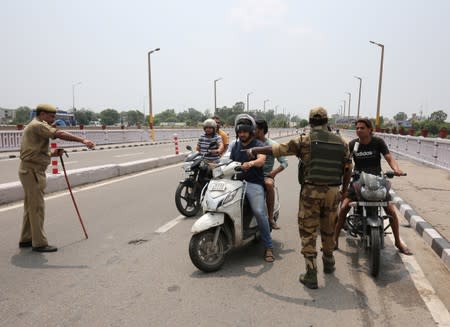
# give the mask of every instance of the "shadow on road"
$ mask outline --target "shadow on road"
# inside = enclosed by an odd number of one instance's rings
[[[261,243],[255,244],[251,243],[241,248],[234,250],[227,254],[224,265],[221,270],[213,273],[205,273],[198,270],[194,271],[191,275],[191,277],[198,278],[221,277],[237,277],[245,275],[254,278],[256,278],[268,271],[270,271],[273,265],[283,260],[283,255],[296,251],[293,249],[284,249],[284,243],[273,240],[275,262],[274,264],[265,262],[263,258],[264,248]]]
[[[48,260],[46,258],[44,254],[40,253],[33,252],[26,250],[22,250],[18,253],[11,257],[11,263],[15,266],[23,268],[38,269],[85,269],[89,267],[86,265],[55,265],[47,264]]]

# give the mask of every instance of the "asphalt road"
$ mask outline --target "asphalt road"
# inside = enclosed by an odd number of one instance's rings
[[[396,251],[388,237],[383,252],[380,276],[375,280],[369,276],[366,255],[355,240],[342,235],[340,242],[341,250],[336,252],[337,268],[335,274],[326,276],[319,272],[319,290],[309,290],[298,282],[298,276],[305,268],[299,252],[300,248],[297,224],[298,186],[296,182],[296,158],[290,158],[290,167],[277,178],[281,203],[280,231],[273,231],[276,260],[274,264],[263,263],[261,244],[253,244],[230,253],[222,270],[216,273],[206,274],[197,270],[190,261],[188,254],[190,230],[195,218],[180,218],[174,204],[173,195],[181,175],[180,165],[166,167],[79,188],[75,195],[89,234],[89,239],[85,240],[68,194],[64,192],[47,196],[46,229],[50,243],[59,246],[59,252],[50,254],[39,254],[17,248],[22,210],[21,203],[0,207],[0,218],[2,226],[0,230],[0,309],[1,325],[8,326],[277,326],[333,326],[337,325],[358,326],[436,326],[432,314],[439,305],[429,301],[433,294],[424,287],[416,288],[417,276],[421,270],[448,311],[450,304],[449,294],[450,284],[449,271],[415,232],[402,226],[401,235],[414,251],[414,265]],[[161,227],[174,220],[179,223],[161,233]]]

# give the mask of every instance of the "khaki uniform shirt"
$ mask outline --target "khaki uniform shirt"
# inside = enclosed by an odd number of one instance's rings
[[[20,158],[24,164],[27,164],[34,167],[46,169],[50,162],[49,142],[49,138],[54,139],[57,129],[51,126],[46,121],[39,121],[36,117],[25,127],[22,137],[22,141],[20,151]]]

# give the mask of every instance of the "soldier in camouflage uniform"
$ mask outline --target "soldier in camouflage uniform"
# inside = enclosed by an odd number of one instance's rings
[[[339,200],[339,187],[344,179],[343,185],[347,185],[351,175],[351,163],[348,146],[342,138],[328,131],[327,126],[328,119],[326,110],[321,107],[311,109],[309,119],[311,131],[308,135],[304,134],[283,144],[276,144],[268,147],[254,148],[247,150],[250,155],[261,154],[272,154],[276,157],[282,156],[295,155],[300,159],[299,170],[299,181],[301,185],[298,218],[299,230],[302,242],[302,253],[305,258],[307,272],[300,275],[300,282],[309,288],[314,289],[318,288],[317,276],[316,249],[317,229],[320,229],[322,244],[324,273],[333,273],[335,269],[335,262],[333,254],[334,246],[334,226],[336,219]]]

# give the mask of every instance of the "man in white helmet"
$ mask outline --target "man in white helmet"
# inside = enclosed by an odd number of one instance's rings
[[[203,124],[204,133],[200,137],[196,149],[200,153],[205,155],[205,160],[216,163],[220,160],[220,156],[224,151],[224,146],[221,137],[217,133],[217,125],[214,119],[206,119]],[[216,142],[216,146],[210,147],[212,142]]]

